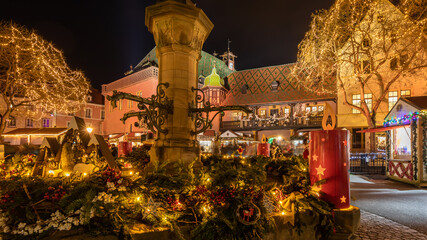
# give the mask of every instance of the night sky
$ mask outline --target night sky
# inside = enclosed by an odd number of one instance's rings
[[[84,71],[94,87],[100,88],[101,84],[109,83],[124,76],[130,65],[134,66],[155,46],[152,35],[145,26],[145,7],[155,3],[155,0],[119,0],[115,1],[79,0],[47,1],[21,0],[3,0],[0,9],[0,19],[4,21],[11,21],[35,30],[47,40],[53,42],[56,47],[64,51],[65,56],[70,66]],[[290,63],[296,61],[297,47],[308,29],[312,13],[323,8],[329,8],[334,0],[266,0],[262,1],[248,0],[193,0],[198,6],[204,10],[215,26],[204,46],[203,50],[209,53],[215,51],[222,54],[227,49],[227,37],[231,40],[231,51],[237,55],[236,68],[238,70]]]

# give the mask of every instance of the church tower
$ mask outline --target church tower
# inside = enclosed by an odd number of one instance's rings
[[[226,53],[225,51],[223,55],[219,56],[223,58],[222,59],[226,64],[230,70],[235,71],[235,58],[237,58],[237,56],[233,54],[230,50],[230,44],[231,42],[228,38],[228,47]]]

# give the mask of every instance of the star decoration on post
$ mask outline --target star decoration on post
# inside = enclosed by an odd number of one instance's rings
[[[160,202],[154,202],[154,201],[151,196],[150,196],[147,203],[142,206],[144,209],[143,215],[143,219],[147,217],[148,215],[152,215],[158,218],[157,209],[161,204]]]
[[[347,140],[344,140],[343,142],[344,146],[347,146]]]
[[[320,164],[318,168],[316,168],[317,174],[318,175],[324,175],[324,170],[325,172],[326,168],[323,168]]]
[[[347,197],[343,196],[340,198],[341,202],[342,203],[346,203],[346,198]]]
[[[317,161],[318,159],[318,155],[314,154],[312,157],[313,162],[314,161]]]

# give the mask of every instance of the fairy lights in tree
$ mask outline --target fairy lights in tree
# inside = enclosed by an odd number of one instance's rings
[[[427,67],[427,58],[425,50],[426,36],[424,30],[427,22],[426,15],[426,1],[416,1],[402,0],[397,6],[386,0],[337,0],[329,10],[322,10],[315,13],[309,30],[300,44],[297,63],[294,71],[301,83],[301,87],[320,93],[331,93],[338,94],[345,104],[357,110],[366,117],[369,128],[375,127],[375,117],[380,108],[381,102],[385,101],[390,90],[405,84],[411,84],[408,78],[412,79],[420,73],[419,69]],[[360,103],[353,104],[351,97],[352,93],[360,95]],[[335,77],[336,85],[330,85],[330,77]],[[373,94],[369,100],[365,99],[365,94]]]
[[[57,49],[50,43],[44,40],[37,34],[13,23],[0,23],[0,125],[0,135],[6,127],[6,122],[13,114],[28,115],[35,117],[55,111],[63,113],[69,113],[74,112],[86,103],[86,97],[89,91],[89,83],[83,73],[80,71],[71,70],[66,63],[62,52]]]

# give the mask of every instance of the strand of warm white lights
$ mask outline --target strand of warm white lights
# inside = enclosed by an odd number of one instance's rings
[[[86,103],[86,99],[89,89],[89,84],[84,75],[81,71],[74,71],[70,69],[66,63],[62,52],[58,50],[51,44],[42,39],[36,34],[12,24],[5,24],[0,26],[0,43],[2,62],[1,64],[8,70],[0,73],[1,91],[4,99],[8,95],[12,107],[24,102],[26,106],[33,105],[37,111],[50,112],[55,111],[65,113],[69,113],[74,112]]]

